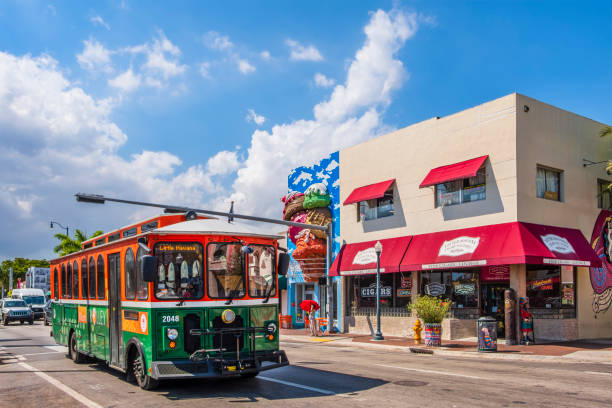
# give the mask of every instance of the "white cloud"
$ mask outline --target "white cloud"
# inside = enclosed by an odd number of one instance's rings
[[[335,80],[330,78],[328,78],[324,75],[320,73],[316,73],[314,77],[314,80],[316,85],[324,88],[328,88],[334,85],[335,84]]]
[[[269,51],[265,50],[260,52],[260,56],[262,59],[267,61],[271,59],[271,55]]]
[[[122,91],[127,93],[132,92],[139,88],[141,84],[141,76],[138,74],[134,74],[132,68],[130,68],[114,78],[109,80],[108,83],[109,85]]]
[[[105,22],[101,16],[97,15],[98,16],[91,17],[90,20],[94,26],[101,26],[105,28],[110,31],[110,26]]]
[[[298,42],[292,39],[288,39],[284,42],[290,47],[290,59],[297,61],[320,61],[324,59],[318,49],[312,45],[305,47]]]
[[[221,151],[209,159],[206,166],[208,174],[213,175],[222,175],[231,173],[236,171],[240,167],[240,163],[236,152],[225,151]]]
[[[199,71],[202,77],[206,78],[210,78],[210,73],[209,71],[210,67],[210,63],[208,62],[201,62],[199,66]]]
[[[84,50],[79,54],[77,54],[77,61],[82,68],[91,71],[102,71],[109,73],[113,71],[111,64],[111,58],[112,51],[106,49],[103,45],[93,38],[84,41]]]
[[[248,109],[248,112],[246,117],[246,121],[248,122],[252,122],[260,126],[266,121],[266,120],[265,116],[259,115],[252,109]]]
[[[112,101],[96,99],[65,77],[57,62],[49,56],[32,57],[28,55],[20,57],[0,51],[0,142],[4,148],[0,166],[0,223],[13,233],[0,238],[0,257],[52,257],[51,250],[56,243],[49,229],[48,220],[53,219],[89,232],[99,229],[107,230],[129,223],[136,212],[143,217],[157,212],[135,210],[128,207],[110,206],[90,206],[76,203],[73,196],[77,192],[97,192],[111,196],[132,197],[152,201],[202,205],[202,197],[219,192],[221,187],[202,166],[190,166],[179,172],[182,161],[175,155],[162,151],[143,151],[124,158],[118,153],[127,140],[127,136],[111,119],[113,105]]]
[[[248,74],[253,72],[257,69],[246,60],[240,59],[238,59],[237,62],[239,71],[243,74]]]
[[[236,201],[237,212],[249,212],[263,216],[278,217],[281,211],[281,205],[278,199],[286,190],[288,172],[297,166],[314,162],[334,151],[366,140],[388,130],[382,121],[382,116],[389,103],[392,91],[397,90],[408,77],[401,62],[394,55],[417,30],[416,16],[398,11],[385,12],[379,9],[371,17],[364,30],[366,35],[365,43],[356,53],[350,64],[344,84],[336,86],[330,98],[314,106],[314,120],[303,119],[284,124],[274,125],[270,131],[257,130],[253,133],[248,153],[232,185],[233,192],[226,197],[214,200],[210,203],[220,209],[226,208],[230,200]]]
[[[230,40],[228,36],[222,35],[215,31],[208,31],[203,37],[204,42],[209,48],[217,50],[222,50],[220,51],[227,50],[234,47],[233,43]]]

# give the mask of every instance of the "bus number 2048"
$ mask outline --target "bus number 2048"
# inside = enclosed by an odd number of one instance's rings
[[[179,316],[177,315],[173,315],[169,316],[165,315],[166,316],[162,316],[162,323],[170,323],[174,322],[178,323],[179,321]]]

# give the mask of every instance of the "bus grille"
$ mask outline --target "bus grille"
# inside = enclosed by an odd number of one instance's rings
[[[239,336],[239,344],[240,350],[244,348],[244,331],[234,331],[229,330],[223,334],[219,333],[215,333],[213,336],[213,348],[222,348],[230,352],[234,352],[238,349],[236,347],[237,345],[236,336]],[[243,320],[241,316],[237,316],[233,322],[229,324],[223,322],[220,316],[218,316],[213,319],[213,329],[217,330],[222,329],[243,328]],[[220,340],[223,335],[223,341]]]
[[[189,374],[204,373],[208,372],[208,368],[206,364],[199,364],[195,365],[191,364],[182,364],[167,363],[163,364],[158,364],[157,368],[160,375],[174,375]]]

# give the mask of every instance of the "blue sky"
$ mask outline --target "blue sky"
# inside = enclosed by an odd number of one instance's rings
[[[51,219],[89,231],[114,228],[151,213],[127,207],[99,209],[75,204],[71,195],[78,190],[139,199],[222,208],[233,198],[239,211],[274,216],[280,209],[280,201],[288,169],[308,163],[331,152],[382,133],[433,117],[447,115],[515,91],[606,123],[612,123],[612,33],[609,28],[611,3],[579,2],[320,2],[201,2],[140,2],[121,0],[96,2],[2,1],[0,7],[0,138],[6,150],[0,170],[5,175],[0,183],[0,220],[19,237],[0,238],[0,258],[19,256],[52,256],[53,239],[47,223]]]

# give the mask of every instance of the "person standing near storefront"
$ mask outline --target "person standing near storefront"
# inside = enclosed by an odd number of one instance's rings
[[[318,336],[318,334],[316,324],[316,316],[315,318],[316,309],[314,304],[311,304],[310,310],[308,312],[309,327],[310,335],[313,336]]]

